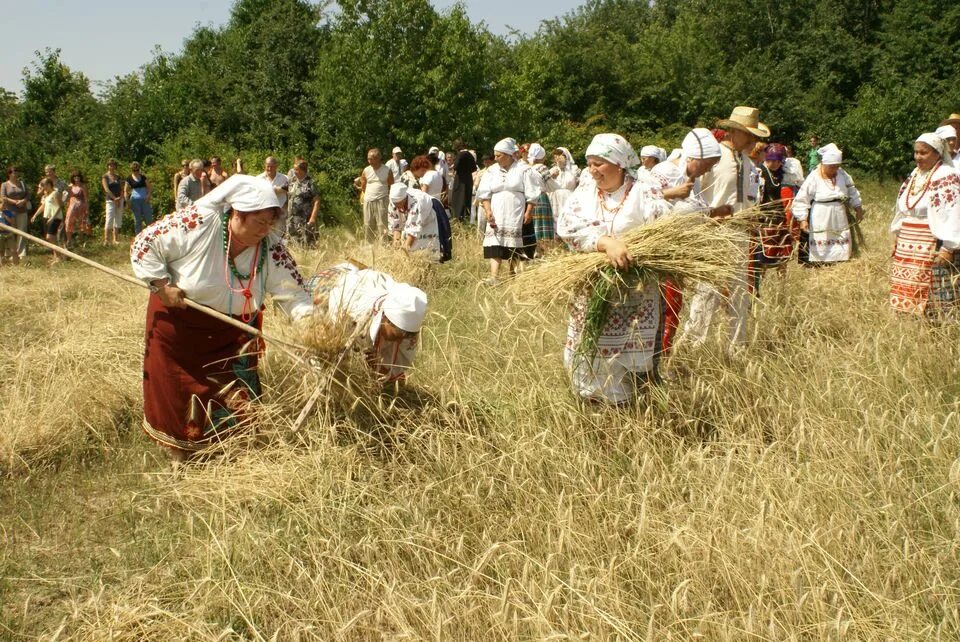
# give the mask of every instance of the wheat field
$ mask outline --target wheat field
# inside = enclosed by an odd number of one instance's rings
[[[727,357],[719,342],[695,350],[681,346],[669,364],[675,376],[626,409],[583,408],[572,398],[561,362],[565,309],[523,302],[478,282],[487,275],[476,237],[458,231],[454,262],[429,270],[382,251],[372,254],[341,229],[327,232],[320,249],[298,253],[304,271],[351,256],[423,285],[432,305],[416,370],[400,397],[338,394],[295,433],[290,428],[318,379],[273,350],[262,366],[266,398],[255,433],[227,442],[223,453],[175,472],[140,431],[140,368],[146,293],[72,263],[0,269],[0,534],[0,638],[55,640],[899,640],[960,638],[960,446],[958,329],[894,317],[886,302],[890,241],[886,231],[895,186],[867,184],[867,254],[855,262],[823,270],[789,269],[785,279],[770,274],[754,307],[751,345],[742,355]],[[272,311],[264,329],[288,337],[294,331]],[[124,252],[97,250],[94,258],[123,268]]]

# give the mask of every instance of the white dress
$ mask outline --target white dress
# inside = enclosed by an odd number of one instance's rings
[[[220,216],[193,204],[150,224],[137,236],[131,248],[131,261],[135,275],[147,283],[166,278],[173,285],[183,290],[189,299],[223,313],[239,317],[244,311],[244,296],[239,292],[247,283],[240,284],[227,268]],[[265,295],[270,294],[278,306],[295,320],[313,313],[312,295],[305,289],[305,284],[293,258],[278,235],[272,233],[267,238],[267,251],[262,272],[257,273],[249,288],[252,298],[247,310],[256,310],[264,303]],[[258,249],[251,246],[234,258],[235,267],[243,273],[250,273]]]
[[[541,193],[529,165],[516,161],[507,171],[498,164],[491,165],[484,173],[477,190],[477,198],[480,202],[489,200],[496,227],[487,224],[482,247],[523,248],[522,227],[527,203],[534,203]]]
[[[550,171],[555,187],[549,195],[552,210],[556,216],[562,211],[567,201],[577,187],[580,176],[580,172],[579,167],[568,165],[561,169],[555,165]]]
[[[573,389],[582,398],[603,399],[615,403],[627,401],[634,394],[633,373],[647,373],[655,370],[662,332],[662,311],[659,283],[648,283],[641,288],[626,293],[621,300],[612,304],[607,322],[598,340],[596,357],[590,363],[577,354],[585,322],[588,292],[581,292],[571,303],[567,337],[564,352],[564,364],[571,373]],[[599,239],[603,236],[618,236],[632,229],[649,223],[670,211],[670,205],[653,189],[644,183],[631,181],[613,193],[603,195],[606,208],[602,207],[596,188],[592,186],[579,187],[572,195],[558,218],[558,233],[574,252],[596,252]],[[619,211],[613,211],[631,184],[630,192]]]
[[[851,178],[841,167],[838,171],[835,181],[830,181],[822,177],[818,167],[808,175],[793,202],[793,218],[799,222],[807,221],[809,226],[809,262],[814,263],[825,263],[846,261],[850,259],[852,246],[848,220],[844,202],[848,201],[851,208],[861,206],[861,198]]]

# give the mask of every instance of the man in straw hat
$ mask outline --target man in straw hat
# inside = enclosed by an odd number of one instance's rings
[[[726,136],[720,144],[720,159],[702,178],[702,196],[711,209],[711,216],[722,219],[746,208],[757,199],[754,166],[747,154],[761,138],[767,138],[771,132],[759,119],[759,109],[737,105],[729,118],[718,121],[717,125],[725,130]],[[749,247],[745,246],[738,277],[729,282],[724,293],[704,284],[699,284],[690,304],[690,316],[684,328],[685,334],[697,345],[705,343],[715,312],[722,307],[728,319],[731,350],[744,345],[747,339],[747,326],[751,302],[750,285],[752,278]]]

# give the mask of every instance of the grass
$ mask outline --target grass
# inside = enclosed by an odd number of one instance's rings
[[[288,430],[313,384],[277,352],[264,361],[267,404],[256,440],[236,440],[222,456],[173,476],[154,446],[139,433],[139,375],[144,294],[72,264],[0,270],[0,390],[2,544],[0,548],[0,639],[209,639],[240,640],[375,639],[957,639],[960,635],[960,433],[957,429],[958,329],[893,317],[886,305],[890,190],[866,184],[868,249],[862,260],[825,270],[790,269],[785,279],[768,277],[755,307],[752,343],[741,357],[727,357],[719,343],[674,355],[677,378],[626,410],[581,408],[571,396],[560,359],[566,322],[562,305],[527,304],[477,284],[486,273],[477,242],[459,236],[456,261],[431,272],[384,254],[372,257],[343,232],[331,233],[321,249],[302,255],[303,266],[331,263],[346,253],[424,285],[432,300],[416,374],[398,402],[373,398],[328,406],[295,435]],[[292,332],[271,313],[266,331]],[[122,266],[122,254],[106,252],[101,259]]]

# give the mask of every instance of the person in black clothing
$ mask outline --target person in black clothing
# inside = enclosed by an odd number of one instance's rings
[[[469,221],[473,189],[473,174],[478,168],[476,160],[472,154],[464,148],[463,140],[458,139],[452,144],[457,155],[453,167],[456,177],[452,193],[451,203],[453,217],[462,222]]]

